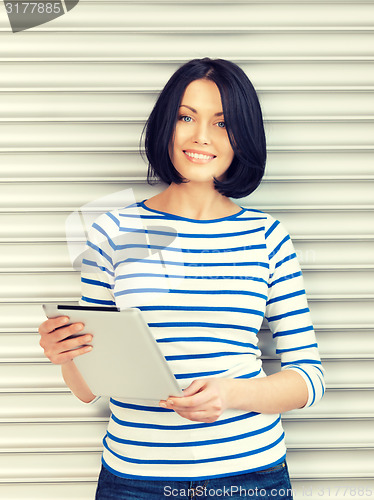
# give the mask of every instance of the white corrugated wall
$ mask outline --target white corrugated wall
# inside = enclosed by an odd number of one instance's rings
[[[258,90],[266,122],[269,156],[266,177],[259,190],[239,203],[269,212],[283,222],[293,238],[303,269],[310,305],[327,376],[327,392],[322,402],[314,408],[283,415],[289,449],[288,460],[296,497],[343,499],[374,496],[374,329],[373,306],[374,288],[373,235],[374,125],[374,5],[372,1],[159,1],[82,1],[65,16],[29,31],[11,33],[4,6],[0,4],[0,341],[0,499],[93,499],[99,469],[101,442],[108,416],[105,403],[85,407],[65,389],[59,369],[42,356],[37,328],[43,317],[40,304],[78,299],[80,291],[79,274],[71,268],[66,245],[64,223],[69,214],[89,201],[131,187],[140,201],[156,191],[145,183],[146,167],[138,154],[139,135],[158,92],[179,64],[195,57],[211,56],[232,59],[245,70]],[[263,357],[270,370],[276,363],[274,353],[266,347]],[[265,328],[261,338],[270,337]]]

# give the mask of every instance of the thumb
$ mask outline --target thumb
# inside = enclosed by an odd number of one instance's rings
[[[183,397],[186,397],[191,396],[199,392],[203,389],[206,384],[206,381],[202,379],[197,379],[192,382],[187,388],[183,390]]]

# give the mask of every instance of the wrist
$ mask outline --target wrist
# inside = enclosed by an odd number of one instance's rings
[[[248,394],[247,389],[250,382],[249,380],[245,380],[245,388],[242,383],[243,381],[238,379],[234,379],[226,378],[228,379],[223,379],[224,383],[223,384],[224,391],[225,403],[226,408],[235,409],[242,409],[243,403],[243,399],[248,403]]]
[[[70,359],[60,364],[61,368],[66,369],[73,369],[75,366],[74,360],[72,359]]]
[[[307,386],[303,378],[296,372],[292,370],[285,370],[274,374],[263,377],[258,377],[251,379],[227,379],[226,390],[226,398],[227,408],[234,408],[240,410],[251,411],[259,413],[276,414],[285,412],[305,406],[308,396],[308,391]]]

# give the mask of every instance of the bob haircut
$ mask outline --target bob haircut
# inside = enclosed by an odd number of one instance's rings
[[[143,130],[143,137],[145,133],[145,151],[148,161],[148,183],[153,184],[159,179],[167,184],[187,182],[177,171],[171,161],[169,154],[169,145],[174,133],[179,111],[179,107],[186,88],[191,82],[201,79],[212,80],[218,87],[221,97],[226,128],[230,142],[234,152],[234,158],[221,182],[214,178],[214,185],[216,190],[227,197],[238,198],[245,197],[254,191],[259,185],[263,176],[266,162],[266,141],[260,104],[254,87],[242,69],[232,62],[222,59],[211,59],[206,57],[202,59],[194,59],[181,66],[171,77],[160,94]]]

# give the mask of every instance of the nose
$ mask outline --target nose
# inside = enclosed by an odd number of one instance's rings
[[[197,126],[194,141],[194,143],[201,144],[208,144],[210,143],[210,139],[207,125],[201,123]]]

